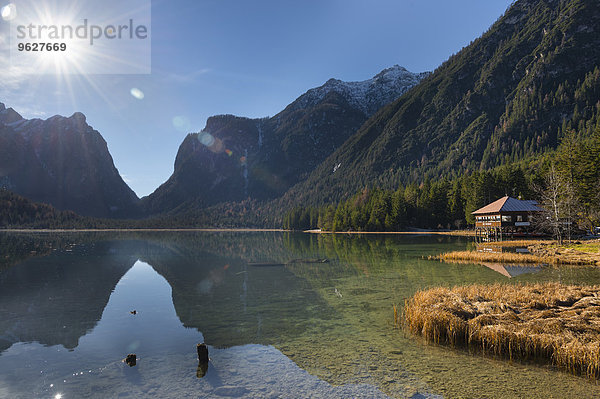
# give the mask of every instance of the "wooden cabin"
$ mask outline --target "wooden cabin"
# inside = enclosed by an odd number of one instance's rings
[[[512,237],[516,235],[529,235],[533,233],[532,224],[535,214],[544,210],[537,206],[537,201],[521,200],[506,196],[471,213],[475,216],[475,226],[476,238],[483,241],[492,240],[501,240],[506,236]]]

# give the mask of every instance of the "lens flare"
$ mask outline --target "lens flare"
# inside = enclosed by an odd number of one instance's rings
[[[189,119],[187,117],[183,116],[176,116],[172,119],[172,123],[176,130],[186,133],[190,131],[191,131],[191,123]]]
[[[130,94],[135,98],[139,100],[140,100],[144,99],[145,95],[144,96],[144,92],[137,88],[133,88],[130,90]]]
[[[204,146],[211,147],[215,142],[215,138],[210,134],[206,132],[200,132],[198,138],[201,144],[206,145]]]
[[[203,145],[210,151],[217,154],[225,152],[230,156],[234,153],[229,154],[227,149],[225,146],[225,142],[218,138],[205,131],[198,132],[197,140]]]
[[[231,150],[227,149],[225,151],[228,156],[230,157],[234,154],[233,153]]]
[[[17,14],[16,7],[13,3],[9,3],[9,4],[1,8],[0,12],[2,19],[6,21],[10,21],[16,18]]]
[[[127,346],[128,353],[129,352],[133,352],[137,350],[140,346],[141,345],[140,341],[136,340],[132,342]]]

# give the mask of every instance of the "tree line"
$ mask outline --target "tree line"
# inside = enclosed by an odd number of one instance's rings
[[[579,130],[567,129],[558,149],[520,162],[460,175],[453,178],[429,179],[401,186],[394,190],[378,188],[375,184],[335,203],[323,206],[293,208],[283,215],[283,223],[275,221],[282,214],[254,200],[221,204],[199,211],[195,207],[176,214],[164,214],[150,219],[132,220],[101,219],[81,216],[69,211],[60,211],[46,204],[38,204],[4,189],[0,190],[0,228],[157,228],[200,227],[281,227],[291,230],[323,229],[329,231],[395,231],[410,228],[439,229],[461,229],[475,223],[471,212],[505,195],[523,199],[536,199],[547,211],[539,224],[558,238],[569,235],[572,229],[577,228],[593,231],[594,227],[600,226],[600,125],[590,134],[588,125]]]
[[[502,166],[486,171],[478,171],[452,179],[426,180],[419,184],[415,183],[399,187],[396,191],[377,188],[366,188],[349,198],[328,206],[295,208],[286,213],[283,220],[283,228],[294,230],[319,229],[329,231],[396,231],[408,228],[443,229],[462,229],[474,223],[473,211],[506,195],[523,199],[536,199],[546,210],[553,206],[548,200],[548,192],[558,188],[559,211],[556,215],[556,224],[563,226],[575,225],[588,231],[600,225],[600,127],[591,136],[571,129],[566,133],[557,150],[519,163]],[[559,177],[560,187],[553,187],[557,182]],[[567,217],[572,223],[565,223]],[[548,179],[553,173],[554,179]]]

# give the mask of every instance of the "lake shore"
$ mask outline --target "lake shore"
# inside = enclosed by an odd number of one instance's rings
[[[574,243],[564,244],[560,246],[555,241],[549,240],[548,241],[536,240],[529,241],[523,240],[517,241],[509,241],[485,243],[484,246],[488,247],[527,247],[530,253],[503,252],[483,251],[474,250],[470,251],[457,251],[445,253],[429,258],[450,262],[462,262],[466,261],[479,262],[513,263],[544,264],[585,265],[593,265],[600,266],[600,240],[578,241]]]
[[[157,228],[150,228],[146,229],[140,228],[126,228],[120,229],[115,229],[0,229],[0,232],[19,233],[68,233],[73,232],[77,233],[86,232],[285,232],[290,230],[278,229],[266,229],[244,228],[163,228],[165,229]]]
[[[390,231],[334,231],[336,232],[329,231],[325,231],[318,229],[313,230],[308,230],[304,231],[305,233],[318,234],[341,234],[364,235],[435,235],[458,236],[475,236],[474,231],[466,230],[445,231],[427,230],[396,231],[388,232]]]
[[[44,228],[40,229],[30,228],[12,228],[8,229],[0,229],[0,232],[21,233],[48,233],[83,232],[293,232],[293,230],[281,229],[253,228],[106,228],[96,229],[92,228],[70,229],[50,229]],[[303,233],[318,234],[344,234],[367,235],[434,235],[457,236],[475,236],[474,232],[469,230],[441,231],[418,230],[410,231],[378,232],[366,231],[352,231],[336,232],[317,230],[307,230]]]
[[[403,318],[404,326],[415,335],[424,337],[426,341],[456,347],[466,347],[479,350],[483,353],[513,359],[546,362],[571,373],[585,375],[596,379],[600,377],[600,331],[597,327],[600,323],[600,286],[571,286],[558,283],[520,285],[473,285],[451,288],[440,287],[418,292],[406,302]]]

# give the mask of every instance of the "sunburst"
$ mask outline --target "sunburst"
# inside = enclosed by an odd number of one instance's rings
[[[133,19],[146,27],[149,37],[150,11],[150,0],[131,0],[127,2],[110,0],[100,3],[94,0],[78,0],[67,2],[56,0],[22,0],[15,5],[11,3],[0,9],[1,17],[11,23],[11,71],[20,75],[27,75],[27,83],[32,87],[36,87],[39,81],[53,75],[60,87],[64,89],[74,103],[80,91],[89,88],[110,104],[114,97],[99,85],[93,75],[101,75],[149,73],[150,53],[150,41],[132,40],[107,40],[106,35],[112,35],[114,31],[111,26],[117,27]],[[60,45],[64,46],[64,51],[52,49],[48,52],[48,45],[41,51],[18,51],[17,43],[46,43],[51,46]],[[92,41],[89,29],[84,38],[74,32],[84,24],[102,28],[102,38]],[[145,57],[136,57],[135,54],[142,54],[146,48],[147,52]],[[19,38],[19,32],[27,33]],[[59,34],[50,34],[51,29]]]

